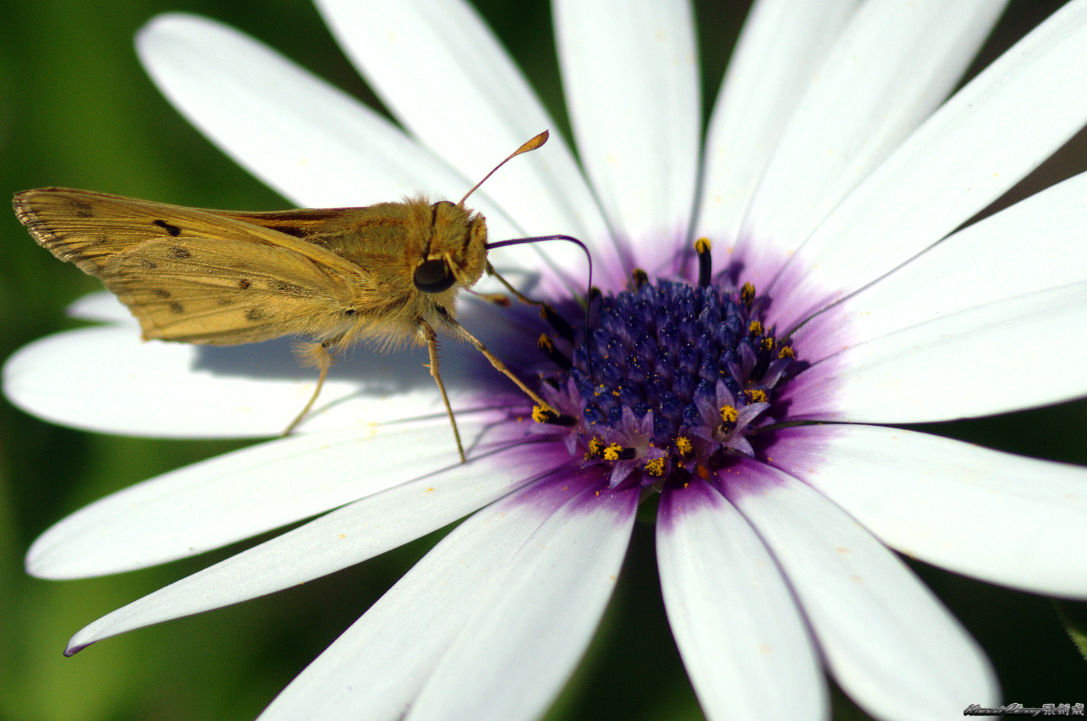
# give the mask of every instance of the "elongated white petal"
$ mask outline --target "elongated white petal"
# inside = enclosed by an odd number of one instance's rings
[[[1005,0],[972,0],[968,2],[879,0],[861,6],[820,69],[780,140],[754,196],[740,234],[738,251],[749,266],[743,274],[759,287],[768,285],[783,259],[793,254],[825,216],[946,98],[988,34],[1003,7]]]
[[[74,635],[66,652],[70,655],[95,642],[131,630],[255,598],[326,575],[372,557],[439,528],[505,494],[527,481],[538,464],[538,457],[521,449],[496,452],[484,461],[458,465],[438,473],[396,486],[331,512],[303,526],[243,552],[155,592],[95,621]]]
[[[73,578],[121,572],[194,555],[292,523],[426,475],[441,472],[460,464],[454,446],[430,440],[447,430],[440,421],[409,428],[392,426],[298,436],[263,444],[201,462],[124,489],[87,506],[57,523],[38,538],[27,554],[27,569],[31,574],[49,578]],[[495,468],[494,445],[499,439],[478,422],[461,422],[461,430],[478,472]],[[520,436],[512,427],[502,429],[507,442]]]
[[[1080,281],[1087,280],[1087,243],[1081,242],[1087,231],[1087,172],[1041,192],[956,233],[872,285],[846,299],[801,328],[792,338],[805,346],[805,359],[813,362],[851,346],[960,311]]]
[[[981,579],[1042,594],[1083,598],[1087,589],[1087,468],[1025,458],[931,435],[882,427],[850,425],[790,428],[782,431],[780,453],[775,450],[773,463],[829,496],[884,542],[911,557]]]
[[[19,350],[4,366],[4,392],[18,407],[52,422],[95,431],[140,436],[200,438],[266,437],[280,435],[313,394],[318,372],[300,367],[288,339],[234,347],[213,347],[139,341],[138,330],[126,325],[64,332],[35,341]],[[309,431],[367,427],[373,424],[410,417],[444,414],[444,406],[433,380],[422,366],[427,362],[425,348],[384,357],[362,348],[332,370],[314,409],[298,430]],[[440,367],[453,404],[466,406],[464,375],[478,361],[465,354],[449,354]],[[109,363],[110,372],[104,391],[101,367],[94,359]]]
[[[696,236],[733,244],[739,236],[740,226],[752,195],[774,148],[814,74],[858,4],[860,0],[761,0],[753,5],[731,58],[708,127],[704,156],[704,175]],[[717,38],[707,38],[703,42],[715,42]]]
[[[1087,327],[1087,280],[962,311],[852,347],[804,372],[786,388],[781,398],[792,401],[789,418],[888,423],[926,422],[987,415],[1046,405],[1087,395],[1087,376],[1083,372],[1087,349],[1087,336],[1068,330]],[[1056,338],[1062,343],[1060,352],[1048,352]]]
[[[113,294],[106,292],[100,292],[87,295],[77,299],[66,310],[66,314],[70,317],[103,323],[125,323],[138,328],[138,323],[127,308]]]
[[[137,50],[146,69],[166,97],[219,148],[265,183],[302,207],[350,207],[392,201],[423,192],[438,199],[466,192],[465,180],[377,113],[294,64],[276,52],[232,28],[198,16],[168,13],[152,20],[137,36]],[[502,237],[517,235],[510,224],[483,198],[473,205],[486,213],[492,224],[492,231]]]
[[[798,597],[833,674],[844,690],[875,717],[892,720],[947,719],[960,714],[971,702],[991,707],[998,698],[996,679],[981,649],[927,588],[894,555],[831,501],[802,483],[762,466],[762,478],[750,477],[748,488],[730,487],[728,495],[764,539],[787,576]]]
[[[468,719],[501,721],[538,718],[561,688],[587,647],[615,585],[629,539],[638,499],[638,489],[616,492],[608,490],[604,478],[552,514],[533,533],[510,561],[510,573],[486,605],[477,609],[434,670],[411,709],[412,719]]]
[[[779,719],[786,721],[829,718],[829,700],[822,668],[796,603],[772,556],[744,518],[717,491],[695,476],[685,488],[666,486],[658,509],[657,553],[662,589],[670,626],[704,711],[710,719]]]
[[[421,560],[354,624],[296,678],[261,715],[261,721],[312,719],[335,717],[382,720],[403,716],[445,650],[479,610],[489,608],[491,600],[512,573],[511,560],[542,522],[577,491],[545,485],[527,488],[516,495],[488,506],[464,521]]]
[[[463,181],[446,193],[465,193],[507,155],[544,129],[553,131],[546,146],[503,167],[472,196],[471,205],[479,194],[494,200],[515,224],[508,232],[489,234],[493,240],[522,235],[569,234],[589,244],[601,270],[619,266],[602,217],[574,158],[553,121],[505,50],[472,8],[460,0],[385,2],[378,0],[321,0],[318,4],[336,38],[379,97],[402,124],[461,174]],[[584,258],[575,246],[551,242],[538,249],[563,270],[577,269],[583,279]],[[505,249],[503,255],[520,257],[524,265],[539,265],[539,257],[530,249]]]
[[[792,327],[816,310],[872,282],[945,236],[1029,173],[1087,122],[1087,66],[1082,61],[1087,42],[1087,1],[1074,0],[1056,12],[943,105],[855,190],[844,200],[789,261],[789,265],[772,288],[775,301],[767,320],[780,328]]]
[[[601,3],[560,0],[553,4],[555,32],[564,86],[579,155],[619,239],[637,252],[637,264],[653,269],[672,259],[687,236],[696,185],[701,113],[697,55],[690,6],[684,2]]]

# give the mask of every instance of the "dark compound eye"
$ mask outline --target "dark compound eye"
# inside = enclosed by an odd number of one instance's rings
[[[426,293],[439,293],[447,290],[455,284],[456,279],[445,260],[428,260],[419,265],[415,270],[413,280],[417,289]]]

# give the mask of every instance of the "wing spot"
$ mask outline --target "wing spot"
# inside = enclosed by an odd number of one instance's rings
[[[251,284],[250,280],[243,278],[238,280],[238,287],[243,290],[250,288]]]
[[[354,309],[348,309],[344,311],[344,315],[350,316],[354,315],[357,311]]]
[[[94,217],[94,210],[92,206],[84,201],[74,200],[68,201],[68,206],[74,216],[82,218],[87,218]]]
[[[282,281],[273,280],[269,282],[269,287],[274,290],[282,293],[294,295],[305,295],[304,291],[302,287]]]
[[[156,297],[166,299],[171,297],[171,293],[167,290],[163,289],[152,289],[151,293],[152,292]]]
[[[258,321],[264,319],[264,310],[257,308],[251,308],[245,311],[245,318],[250,321]]]
[[[165,230],[170,235],[173,237],[177,237],[181,233],[181,229],[177,226],[169,223],[161,219],[155,219],[153,224]]]
[[[158,268],[158,264],[148,259],[144,258],[139,258],[138,262],[141,267],[146,270],[155,270]]]
[[[176,260],[183,260],[191,258],[191,253],[184,248],[173,246],[168,249],[167,254],[169,258]],[[177,234],[171,233],[173,235]]]
[[[174,301],[169,304],[169,308],[172,313],[179,315],[185,313],[184,307],[181,303]]]

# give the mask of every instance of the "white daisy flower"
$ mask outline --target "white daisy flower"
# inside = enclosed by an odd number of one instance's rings
[[[678,647],[707,718],[827,718],[827,675],[877,719],[944,719],[1000,700],[986,656],[954,618],[890,549],[975,578],[1052,596],[1087,596],[1087,472],[871,423],[939,422],[1045,405],[1087,394],[1082,328],[1087,327],[1087,175],[1075,177],[959,230],[1087,123],[1087,0],[1073,0],[946,100],[1001,12],[1001,1],[763,0],[749,15],[702,143],[698,71],[690,11],[683,3],[612,4],[558,0],[553,21],[580,165],[560,139],[504,168],[473,197],[495,239],[565,232],[591,247],[600,296],[591,305],[589,333],[555,327],[550,351],[536,350],[541,325],[528,310],[466,303],[461,320],[555,407],[532,421],[530,403],[468,347],[445,346],[442,367],[469,458],[460,465],[435,389],[415,358],[358,355],[341,365],[304,432],[169,473],[95,502],[45,532],[27,554],[30,573],[52,579],[114,573],[186,557],[317,515],[311,521],[115,611],[75,634],[68,653],[125,631],[268,594],[328,574],[467,517],[277,697],[261,718],[536,718],[545,712],[585,651],[616,582],[639,503],[660,496],[655,537],[663,596]],[[154,19],[137,38],[141,60],[170,100],[227,153],[282,194],[302,206],[364,205],[418,192],[456,196],[513,147],[554,124],[480,18],[461,2],[320,1],[326,22],[406,132],[237,31],[203,18],[173,14]],[[132,322],[115,306],[95,298],[78,311],[110,324],[49,337],[22,350],[5,367],[5,392],[42,418],[101,431],[168,436],[260,436],[279,432],[313,388],[267,359],[277,348],[211,349],[138,342]],[[576,321],[574,296],[587,281],[576,247],[496,249],[490,257],[514,283]],[[66,360],[109,356],[120,380],[107,404]]]

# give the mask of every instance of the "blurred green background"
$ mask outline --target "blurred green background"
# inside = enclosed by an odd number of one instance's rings
[[[237,550],[110,578],[50,583],[25,577],[21,560],[29,543],[48,526],[94,499],[170,469],[238,447],[240,443],[159,441],[86,434],[44,423],[0,403],[0,720],[253,719],[278,691],[403,573],[435,541],[432,537],[322,580],[257,601],[109,639],[68,660],[60,655],[68,638],[85,623]],[[7,193],[55,183],[201,207],[274,210],[285,203],[220,154],[164,101],[143,73],[132,50],[132,34],[153,15],[172,9],[207,14],[247,31],[349,92],[371,103],[374,99],[336,47],[316,12],[305,0],[127,0],[121,3],[80,0],[0,0],[0,189]],[[665,622],[655,570],[651,528],[640,524],[613,603],[585,662],[550,715],[557,718],[694,719],[702,718]],[[924,566],[912,564],[985,647],[1000,673],[1006,701],[1027,704],[1087,702],[1087,666],[1072,648],[1048,599],[999,589]],[[75,325],[63,311],[74,298],[101,286],[36,246],[11,214],[0,225],[0,360],[32,339]],[[1087,464],[1087,403],[1077,402],[1055,408],[940,426],[931,430],[1026,455]],[[476,4],[524,69],[567,133],[547,2],[482,0]],[[711,107],[747,2],[697,2],[706,107]],[[988,62],[1062,3],[1029,0],[1014,2],[972,72]],[[1018,198],[1087,168],[1083,132],[1008,196]],[[835,693],[836,719],[866,718],[847,699]],[[103,373],[102,393],[113,381]]]

